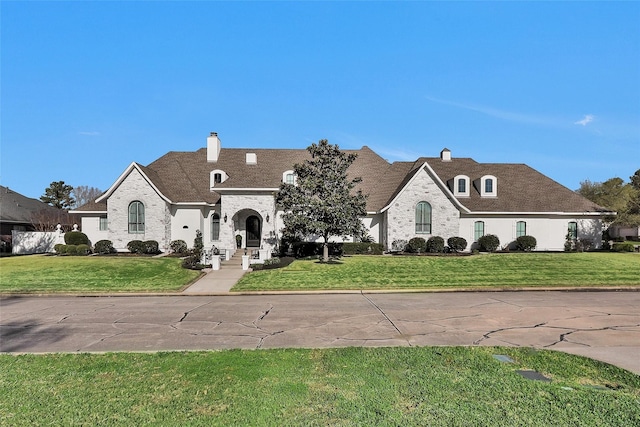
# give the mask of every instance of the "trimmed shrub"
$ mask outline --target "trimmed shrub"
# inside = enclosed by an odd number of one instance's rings
[[[144,253],[149,254],[156,254],[160,253],[159,248],[159,243],[154,240],[144,241]]]
[[[620,243],[614,243],[611,249],[615,252],[634,252],[635,248],[633,243],[627,242],[624,242]]]
[[[54,247],[55,252],[58,254],[62,254],[66,253],[66,245],[62,244],[56,244]]]
[[[107,254],[115,252],[115,248],[113,246],[112,242],[109,240],[100,240],[94,245],[94,249],[95,253],[102,254]]]
[[[401,239],[397,239],[392,242],[391,247],[391,252],[401,252],[405,250],[408,244],[409,243],[405,240]]]
[[[376,243],[360,242],[356,243],[350,242],[346,242],[342,244],[342,249],[344,254],[347,255],[363,254],[364,255],[379,255],[383,254],[384,248],[382,244]]]
[[[81,244],[76,246],[76,255],[80,255],[85,256],[91,253],[91,251],[89,246],[85,244]]]
[[[143,241],[139,240],[132,240],[134,241],[130,241],[127,245],[127,248],[131,253],[136,254],[144,254],[145,252],[145,245]]]
[[[73,256],[78,255],[79,255],[78,250],[78,246],[74,245],[65,245],[64,251],[65,249],[65,254]]]
[[[426,245],[426,251],[432,253],[440,253],[444,252],[444,240],[442,237],[438,236],[432,236],[427,240]]]
[[[175,240],[170,243],[170,248],[173,253],[182,254],[186,254],[187,252],[187,245],[185,241],[183,240]]]
[[[311,242],[294,242],[292,246],[293,254],[296,258],[304,258],[317,256],[322,254],[323,250],[323,243]],[[343,243],[333,243],[329,242],[329,256],[335,257],[339,257],[343,255]]]
[[[86,234],[78,231],[71,231],[64,234],[64,240],[67,245],[78,245],[82,244],[89,245],[89,240]]]
[[[405,251],[413,253],[418,253],[425,252],[426,248],[426,242],[424,238],[420,237],[415,237],[411,239],[410,239],[405,249]]]
[[[529,236],[525,235],[526,236],[521,236],[516,239],[516,246],[518,250],[525,251],[531,251],[536,248],[537,244],[537,240],[533,236]]]
[[[197,251],[193,250],[188,250],[188,256],[184,259],[182,263],[182,267],[185,268],[195,270],[200,270],[205,267],[200,263],[201,260],[200,255]]]
[[[478,244],[481,251],[489,252],[493,252],[498,248],[500,243],[498,237],[492,234],[488,234],[483,236],[478,239]]]
[[[467,246],[467,240],[461,237],[451,237],[447,240],[447,244],[452,251],[454,252],[458,252],[463,251],[465,250]]]

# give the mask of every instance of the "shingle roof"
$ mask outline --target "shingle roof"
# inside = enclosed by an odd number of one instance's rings
[[[453,158],[449,161],[443,161],[439,158],[420,158],[413,162],[395,162],[391,164],[364,145],[360,150],[343,150],[358,155],[349,170],[349,177],[361,177],[362,181],[356,188],[369,195],[367,203],[367,211],[379,211],[389,204],[426,162],[448,188],[453,191],[453,179],[458,175],[467,175],[471,181],[470,197],[456,198],[460,203],[472,212],[605,212],[608,211],[524,164],[479,163],[469,158]],[[261,149],[221,148],[217,163],[207,163],[207,149],[203,148],[193,152],[169,152],[147,166],[136,165],[158,189],[162,194],[174,203],[217,203],[221,196],[215,190],[279,188],[284,171],[293,169],[294,165],[308,159],[310,155],[306,149]],[[497,197],[480,197],[479,187],[480,177],[491,174],[497,178]],[[223,170],[228,176],[228,180],[218,184],[210,191],[210,173],[214,170]],[[106,210],[106,205],[92,203],[75,210]],[[254,153],[257,158],[257,164],[246,164],[246,153]]]
[[[258,149],[222,148],[217,163],[208,163],[206,157],[206,148],[194,152],[170,152],[141,169],[163,194],[173,202],[199,202],[216,203],[219,199],[219,194],[215,193],[215,189],[252,188],[278,188],[282,182],[282,175],[285,171],[293,169],[294,165],[311,157],[306,149]],[[366,146],[359,150],[343,150],[348,153],[355,153],[359,155],[349,169],[349,176],[364,178],[356,188],[366,194],[374,192],[380,176],[379,171],[387,168],[389,164]],[[224,182],[215,185],[214,192],[210,192],[210,172],[214,170],[222,170],[230,177]],[[255,153],[258,161],[255,165],[246,163],[246,153]]]
[[[0,185],[0,221],[4,222],[19,223],[31,223],[33,214],[37,213],[43,210],[48,210],[58,215],[61,211],[36,199],[29,198],[6,187]]]
[[[426,161],[442,181],[447,184],[449,190],[453,192],[453,180],[458,175],[467,175],[471,180],[470,196],[456,198],[461,204],[473,212],[607,212],[608,210],[592,202],[537,171],[525,164],[479,163],[469,158],[454,158],[450,161],[443,161],[439,158],[423,158],[418,161]],[[480,178],[486,175],[494,175],[497,180],[497,197],[480,197]]]

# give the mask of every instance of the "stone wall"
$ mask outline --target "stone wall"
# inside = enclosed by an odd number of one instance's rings
[[[133,240],[154,240],[158,242],[161,250],[167,250],[170,240],[171,216],[169,206],[148,183],[143,177],[135,167],[110,196],[107,201],[109,237],[117,251],[127,251],[127,243]],[[129,204],[134,201],[139,201],[143,203],[145,208],[145,233],[130,234],[128,228],[128,212]]]
[[[242,247],[246,247],[246,229],[245,231],[246,219],[251,215],[255,215],[261,220],[261,246],[265,249],[272,249],[276,243],[275,235],[277,235],[275,203],[274,195],[270,193],[266,194],[257,192],[253,194],[223,194],[221,198],[221,217],[227,216],[227,223],[221,220],[220,239],[220,249],[235,248],[235,235],[238,234],[242,236]],[[268,214],[270,221],[265,221]]]
[[[416,174],[411,182],[404,189],[393,202],[392,206],[387,211],[387,245],[389,249],[395,240],[409,240],[414,237],[422,237],[426,240],[433,236],[441,236],[445,241],[450,237],[459,236],[459,222],[460,214],[458,210],[424,169]],[[430,234],[415,234],[415,209],[417,204],[422,201],[428,202],[432,209],[432,225]]]

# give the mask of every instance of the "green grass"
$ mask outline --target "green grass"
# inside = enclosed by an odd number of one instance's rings
[[[405,348],[373,348],[258,350],[146,354],[136,353],[23,355],[0,355],[0,425],[22,426],[43,425],[192,425],[262,425],[411,426],[415,425],[478,426],[633,426],[640,420],[640,377],[624,370],[585,358],[560,353],[519,348],[459,347]],[[534,369],[551,378],[551,382],[530,381],[517,374],[515,369]],[[506,354],[516,363],[503,363],[492,358],[493,354]]]
[[[0,293],[43,293],[68,292],[75,293],[128,292],[154,292],[177,291],[194,279],[199,276],[199,272],[181,268],[181,259],[173,258],[119,257],[112,256],[101,257],[21,256],[0,259]]]
[[[327,290],[350,289],[360,290],[393,289],[504,288],[539,287],[564,287],[619,286],[640,285],[640,255],[624,253],[512,253],[458,257],[412,256],[361,256],[343,257],[339,262],[326,264],[310,260],[297,260],[285,268],[252,272],[244,276],[232,290],[236,291],[257,290]]]

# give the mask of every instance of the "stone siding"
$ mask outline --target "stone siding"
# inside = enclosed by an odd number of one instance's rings
[[[107,201],[109,238],[117,250],[122,251],[127,250],[127,243],[133,240],[154,240],[158,242],[161,250],[167,249],[170,242],[171,218],[169,206],[148,183],[135,167],[110,196]],[[139,201],[143,203],[145,208],[145,233],[130,234],[128,230],[128,210],[129,204],[134,201]]]
[[[221,220],[220,237],[220,248],[235,248],[235,235],[239,233],[242,237],[242,247],[246,247],[246,219],[251,215],[256,215],[261,220],[261,246],[265,249],[273,249],[277,243],[275,236],[277,231],[276,224],[275,200],[272,194],[262,194],[258,193],[250,194],[224,194],[221,198],[221,218],[227,215],[228,219],[227,223]],[[266,215],[269,215],[269,222],[266,221]]]
[[[433,236],[441,236],[445,241],[450,237],[459,236],[459,222],[460,212],[424,169],[417,173],[413,180],[405,187],[387,211],[387,245],[389,249],[395,240],[409,240],[414,237],[422,237],[426,240]],[[428,202],[432,209],[432,225],[430,234],[415,233],[415,209],[417,204],[422,201]]]

